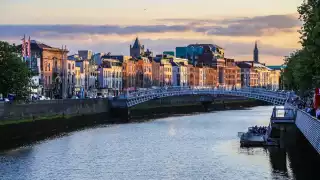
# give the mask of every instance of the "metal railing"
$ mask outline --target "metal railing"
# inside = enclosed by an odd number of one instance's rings
[[[285,105],[286,108],[290,108],[295,111],[295,123],[298,128],[310,143],[319,154],[320,154],[320,120],[308,113],[287,102]]]
[[[260,88],[243,88],[239,89],[233,88],[207,88],[177,87],[163,87],[165,88],[151,89],[146,90],[123,94],[123,95],[118,98],[127,100],[128,107],[151,100],[155,98],[159,98],[171,96],[189,95],[193,94],[206,95],[217,95],[221,94],[226,95],[240,96],[245,97],[257,99],[265,101],[272,103],[276,105],[284,105],[287,100],[290,97],[288,93],[284,92],[277,92],[264,89]]]

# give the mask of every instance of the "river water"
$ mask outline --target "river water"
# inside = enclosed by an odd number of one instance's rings
[[[240,148],[237,132],[245,131],[248,126],[259,125],[266,125],[267,127],[272,109],[271,105],[243,110],[233,110],[164,118],[142,123],[138,123],[115,125],[106,125],[67,134],[63,136],[49,139],[36,144],[0,153],[0,180],[41,180],[45,179],[54,180],[110,180],[114,179],[125,180],[179,179],[184,180],[212,179],[223,180],[278,179],[318,179],[318,175],[320,164],[315,156],[311,147],[304,144],[304,148],[297,148],[282,150],[275,148],[270,149],[256,148]]]

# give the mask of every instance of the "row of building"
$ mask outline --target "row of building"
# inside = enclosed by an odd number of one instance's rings
[[[217,87],[221,86],[228,87],[265,87],[278,90],[281,67],[268,67],[258,61],[258,49],[256,43],[254,51],[254,60],[237,62],[233,59],[225,58],[224,53],[224,49],[214,44],[194,44],[184,47],[177,47],[175,52],[168,51],[154,56],[150,50],[146,50],[137,37],[134,42],[130,47],[130,56],[105,54],[106,53],[94,53],[88,50],[81,50],[76,54],[68,55],[68,51],[65,47],[59,48],[55,48],[34,40],[29,41],[30,46],[22,46],[25,47],[30,47],[30,56],[24,59],[29,63],[33,70],[37,71],[38,75],[33,78],[35,86],[34,93],[41,94],[53,98],[68,98],[76,95],[80,97],[102,95],[113,96],[126,91],[134,91],[140,88],[149,88],[153,86],[168,86]]]

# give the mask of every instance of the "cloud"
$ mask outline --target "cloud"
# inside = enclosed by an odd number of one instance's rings
[[[204,32],[208,35],[227,36],[253,36],[272,35],[278,32],[295,32],[294,28],[301,26],[301,23],[295,15],[289,14],[291,15],[271,15],[265,16],[243,17],[238,18],[216,19],[158,19],[158,21],[166,22],[179,23],[185,23],[191,25],[189,26],[194,26],[194,31],[199,32]],[[212,26],[206,26],[206,24],[215,24]]]
[[[96,35],[108,35],[113,34],[122,35],[126,35],[142,33],[152,33],[175,32],[182,32],[191,31],[205,35],[224,36],[254,36],[273,35],[279,32],[294,32],[293,28],[300,25],[300,21],[293,15],[272,15],[268,16],[260,16],[240,18],[218,19],[161,19],[157,21],[180,23],[185,23],[183,24],[167,25],[163,24],[149,25],[133,25],[129,26],[109,25],[0,25],[0,37],[9,37],[22,36],[24,33],[32,36],[49,37],[57,37],[65,35],[75,35],[79,34]]]
[[[184,26],[174,25],[170,26],[164,25],[155,25],[143,26],[139,25],[129,26],[105,25],[0,25],[0,37],[9,37],[20,36],[23,34],[27,34],[33,36],[44,36],[51,37],[68,34],[84,34],[99,35],[116,34],[123,35],[141,33],[150,33],[173,32],[177,32],[186,31],[188,27]]]

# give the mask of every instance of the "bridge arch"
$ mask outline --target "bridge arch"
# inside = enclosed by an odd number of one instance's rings
[[[151,91],[141,92],[134,94],[132,94],[126,97],[126,103],[127,107],[131,107],[151,100],[161,98],[173,96],[192,95],[196,94],[203,95],[215,96],[218,95],[227,95],[245,97],[259,100],[264,101],[271,103],[275,105],[284,105],[288,97],[285,93],[263,90],[256,91],[248,90],[228,90],[206,89],[189,89],[169,90],[165,90],[161,89],[163,90],[157,90]]]

